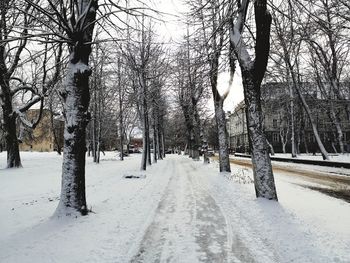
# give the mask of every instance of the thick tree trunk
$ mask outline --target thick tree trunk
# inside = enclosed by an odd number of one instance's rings
[[[11,16],[10,12],[8,14],[10,1],[0,1],[0,75],[0,102],[3,112],[3,127],[5,135],[5,139],[7,154],[7,168],[17,168],[22,167],[19,151],[19,144],[17,136],[16,121],[17,115],[14,111],[12,99],[14,98],[10,88],[10,79],[20,60],[20,55],[25,47],[27,42],[26,38],[23,39],[18,46],[12,45],[8,48],[6,44],[10,34],[13,30],[13,26],[7,24],[7,22],[11,22],[6,18]],[[23,30],[19,37],[26,36],[28,32],[28,20],[26,16],[30,8],[28,4],[23,13],[24,13]],[[16,48],[15,57],[11,59],[11,52]],[[8,62],[13,63],[8,67]]]
[[[88,66],[88,59],[89,53],[84,54],[77,54],[73,51],[71,55],[71,59],[68,66],[66,84],[62,94],[64,101],[64,114],[65,120],[64,143],[64,150],[62,172],[62,186],[60,202],[57,211],[59,214],[63,213],[70,214],[69,207],[74,211],[78,211],[84,215],[88,212],[86,204],[85,187],[85,160],[86,144],[85,140],[86,132],[86,127],[89,120],[88,106],[90,97],[89,92],[88,78],[90,74],[90,70]],[[78,56],[83,55],[83,58]]]
[[[266,198],[272,200],[277,200],[277,196],[274,179],[268,147],[265,135],[263,131],[262,122],[262,111],[260,97],[260,88],[254,84],[253,77],[250,71],[246,71],[242,70],[242,74],[244,91],[246,108],[247,123],[248,137],[250,142],[253,167],[254,180],[255,186],[256,196]]]
[[[90,98],[89,83],[89,77],[91,73],[89,66],[89,56],[91,52],[91,44],[97,7],[97,0],[82,0],[78,2],[82,13],[86,12],[86,24],[89,25],[83,32],[75,32],[77,36],[82,36],[72,45],[70,45],[70,56],[67,71],[66,82],[61,95],[63,100],[65,124],[64,137],[64,150],[62,170],[62,185],[60,201],[56,211],[56,215],[69,215],[73,213],[80,212],[83,216],[88,213],[85,190],[85,167],[86,145],[86,127],[91,117],[88,111]]]
[[[260,86],[266,71],[270,47],[270,42],[271,16],[267,9],[267,0],[255,0],[254,5],[256,31],[255,46],[255,59],[253,60],[246,47],[241,35],[245,21],[246,14],[248,9],[249,1],[243,2],[237,21],[234,25],[233,17],[230,32],[230,39],[231,43],[234,47],[235,53],[239,61],[242,75],[246,108],[247,128],[252,158],[254,179],[255,188],[257,197],[261,197],[272,200],[277,200],[277,194],[275,186],[273,173],[266,138],[263,131],[262,122],[262,116]]]
[[[3,125],[5,132],[5,138],[7,154],[7,168],[17,168],[22,167],[19,151],[19,146],[17,137],[16,124],[16,115],[14,112],[5,110],[3,106],[3,114],[4,114],[3,118],[4,122]]]
[[[16,124],[16,120],[17,116],[15,112],[13,112],[12,97],[10,93],[9,81],[2,79],[0,83],[2,94],[1,101],[2,99],[3,121],[3,128],[5,132],[5,139],[7,154],[7,168],[17,168],[22,167],[21,162],[19,151],[19,146],[17,136]]]
[[[230,165],[229,157],[228,140],[228,135],[226,125],[226,120],[225,113],[223,107],[223,105],[224,101],[220,99],[214,101],[215,116],[218,134],[219,150],[219,158],[220,172],[231,172]]]
[[[141,170],[142,170],[146,171],[147,167],[147,162],[148,146],[147,148],[148,143],[147,140],[145,132],[146,134],[146,132],[147,131],[143,130],[143,149],[142,153]]]
[[[199,132],[197,132],[198,128],[196,127],[194,127],[193,137],[192,148],[192,159],[196,161],[198,161],[200,158],[199,150],[200,146],[199,140],[198,136],[199,138]]]

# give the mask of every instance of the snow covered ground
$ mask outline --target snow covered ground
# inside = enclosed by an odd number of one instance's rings
[[[278,203],[255,198],[254,187],[250,179],[252,170],[232,165],[233,173],[224,175],[218,173],[218,163],[204,165],[200,162],[194,162],[185,156],[171,155],[148,168],[147,172],[139,172],[140,155],[129,156],[124,162],[118,161],[115,153],[109,151],[98,166],[88,159],[86,170],[87,190],[87,202],[94,212],[84,217],[59,219],[51,217],[58,203],[60,187],[60,174],[62,158],[53,153],[22,153],[23,169],[4,170],[6,154],[0,152],[0,262],[350,262],[350,204],[300,185],[305,183],[301,177],[294,178],[281,172],[275,174],[279,199]],[[124,179],[124,175],[146,175],[144,179]]]
[[[343,162],[350,162],[350,154],[348,153],[344,153],[346,154],[329,154],[329,157],[330,161]],[[319,154],[314,155],[310,154],[299,154],[296,158],[300,159],[311,160],[323,160],[322,155],[318,153]],[[291,158],[291,154],[276,153],[273,157],[286,158]]]

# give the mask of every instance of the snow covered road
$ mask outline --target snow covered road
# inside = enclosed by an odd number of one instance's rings
[[[252,175],[250,169],[232,166],[232,174],[218,174],[217,162],[204,166],[202,162],[195,162],[185,156],[171,155],[148,168],[147,172],[139,172],[140,156],[129,157],[123,162],[117,161],[115,153],[107,153],[98,166],[89,159],[87,165],[87,202],[94,212],[85,217],[73,218],[63,220],[51,217],[57,204],[59,194],[61,158],[53,154],[23,153],[23,169],[13,170],[0,170],[0,262],[185,262],[346,262],[350,262],[349,250],[350,246],[350,204],[300,186],[299,181],[295,181],[282,174],[275,176],[279,198],[279,202],[256,199],[253,185],[247,178]],[[124,179],[124,175],[146,175],[144,179]],[[4,163],[5,155],[1,152],[0,161]]]

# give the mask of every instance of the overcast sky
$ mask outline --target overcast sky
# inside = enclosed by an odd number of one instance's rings
[[[185,32],[185,28],[183,23],[181,23],[182,19],[182,14],[188,11],[182,0],[153,0],[154,8],[166,14],[163,15],[164,24],[160,26],[159,36],[160,35],[164,36],[164,40],[167,41],[171,39],[174,41],[180,41]],[[224,107],[226,111],[233,111],[235,105],[237,105],[243,98],[243,91],[242,84],[239,67],[237,68],[232,87],[231,87],[229,95],[226,100]],[[228,89],[229,81],[229,74],[220,74],[218,83],[220,91],[224,91]]]

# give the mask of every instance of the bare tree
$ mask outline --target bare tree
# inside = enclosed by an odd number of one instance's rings
[[[7,152],[7,168],[21,167],[21,163],[19,151],[19,142],[24,126],[33,130],[38,125],[42,115],[42,111],[44,104],[44,97],[48,95],[59,79],[62,50],[61,44],[57,45],[51,45],[46,43],[43,51],[37,51],[32,53],[26,51],[26,46],[28,42],[28,37],[32,35],[29,31],[31,27],[37,24],[35,17],[37,11],[30,3],[10,1],[6,1],[0,4],[1,19],[0,28],[0,83],[1,89],[0,96],[1,104],[3,111],[3,128],[5,132],[5,137]],[[31,107],[40,102],[40,112],[36,121],[29,121],[26,116],[26,113]],[[32,79],[26,80],[22,70],[30,63],[34,64],[42,63],[41,67],[34,67]],[[13,102],[20,94],[29,99],[22,100],[22,103],[16,107]],[[55,58],[53,67],[49,68],[49,52],[53,52]],[[19,120],[20,128],[19,140],[17,137],[17,120]],[[50,77],[51,68],[54,71]],[[24,94],[31,94],[24,96]]]
[[[180,105],[183,113],[187,131],[189,155],[193,160],[199,160],[200,150],[202,144],[201,140],[203,139],[201,135],[202,127],[199,111],[200,105],[203,104],[206,94],[206,86],[208,79],[206,76],[205,59],[202,53],[197,51],[198,47],[196,41],[190,36],[188,28],[187,30],[187,34],[184,41],[177,52],[176,56],[177,58],[174,66],[175,80],[174,80],[178,102]]]
[[[277,200],[277,196],[268,148],[262,125],[262,114],[260,93],[261,83],[265,73],[268,60],[270,45],[270,36],[271,16],[267,9],[267,5],[266,0],[258,0],[254,1],[255,26],[256,34],[255,39],[255,58],[253,59],[248,51],[247,45],[242,35],[249,5],[250,0],[237,1],[237,9],[235,8],[233,3],[231,3],[230,37],[230,41],[233,47],[234,52],[238,60],[241,69],[243,82],[246,109],[248,132],[252,156],[255,189],[257,197],[261,197],[269,199]],[[237,17],[235,22],[235,9],[238,10]]]
[[[88,212],[86,203],[85,188],[85,177],[86,127],[90,118],[88,110],[90,98],[89,85],[89,77],[91,73],[89,66],[89,58],[91,51],[91,46],[94,27],[96,19],[97,0],[79,0],[65,1],[61,0],[55,1],[47,0],[39,4],[30,0],[25,0],[28,4],[41,14],[36,18],[39,23],[50,22],[47,33],[50,37],[51,41],[62,42],[68,44],[69,59],[66,71],[66,77],[64,86],[60,92],[63,102],[65,124],[64,141],[64,155],[62,169],[62,185],[60,201],[56,213],[59,215],[68,215],[72,213],[79,212],[85,216]]]
[[[136,97],[136,102],[142,128],[143,136],[143,146],[141,166],[141,170],[146,170],[147,164],[152,165],[151,156],[151,116],[152,107],[151,92],[151,86],[159,72],[155,72],[153,71],[161,65],[158,65],[161,46],[155,42],[155,35],[151,19],[145,19],[145,15],[142,13],[142,20],[136,22],[137,28],[134,32],[130,32],[128,27],[128,42],[126,45],[124,53],[128,61],[129,66],[132,70],[132,84]],[[135,40],[131,38],[135,36]]]
[[[225,46],[225,27],[226,1],[216,1],[212,0],[203,2],[200,0],[193,3],[194,7],[194,12],[196,20],[199,22],[198,39],[202,41],[202,46],[205,51],[207,67],[209,68],[208,73],[214,102],[215,118],[216,121],[219,147],[219,166],[220,172],[231,172],[229,157],[228,136],[226,125],[226,119],[225,112],[223,108],[224,102],[228,94],[229,90],[228,88],[225,93],[219,93],[218,78],[220,71],[220,58]],[[232,68],[231,73],[233,78],[234,68]],[[232,83],[231,80],[229,86]]]
[[[339,148],[341,153],[344,153],[343,133],[339,118],[335,108],[334,101],[346,99],[341,95],[341,77],[349,52],[348,39],[342,36],[346,34],[347,30],[343,25],[346,21],[339,19],[339,11],[336,5],[339,4],[337,0],[330,0],[326,1],[319,1],[311,4],[300,1],[303,9],[315,10],[315,14],[306,10],[311,20],[306,31],[309,35],[305,35],[304,40],[309,44],[312,57],[312,67],[314,67],[316,80],[322,93],[328,101],[329,114],[336,129]]]

